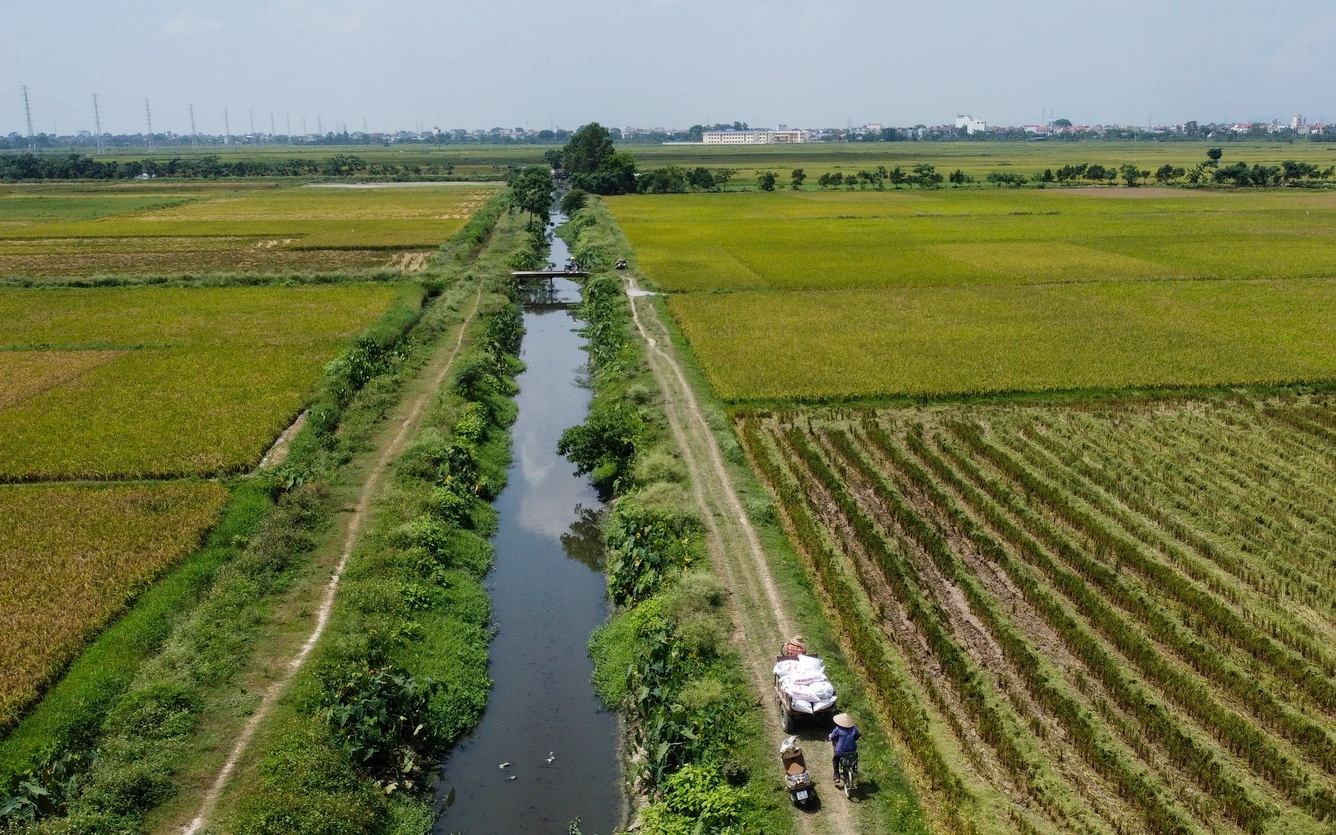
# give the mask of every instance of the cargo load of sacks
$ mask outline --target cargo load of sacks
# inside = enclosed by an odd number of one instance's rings
[[[824,662],[815,656],[799,655],[794,658],[783,658],[774,665],[773,672],[777,679],[780,689],[791,699],[791,711],[803,713],[815,713],[832,707],[836,701],[835,690],[825,673]]]

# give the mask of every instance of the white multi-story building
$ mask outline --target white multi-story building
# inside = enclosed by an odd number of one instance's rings
[[[957,115],[955,122],[956,129],[965,128],[969,134],[988,130],[986,121],[976,119],[969,115]]]
[[[756,130],[704,131],[702,138],[703,144],[712,145],[779,144],[792,144],[808,142],[811,137],[810,131],[800,130],[775,130],[760,129]]]

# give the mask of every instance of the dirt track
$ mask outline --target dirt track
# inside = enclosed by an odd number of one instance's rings
[[[439,350],[418,378],[430,378],[430,385],[422,386],[406,403],[407,409],[396,433],[383,444],[358,493],[354,511],[349,515],[338,562],[326,586],[314,628],[298,651],[285,665],[282,675],[272,683],[237,738],[225,763],[201,798],[197,814],[183,830],[183,835],[194,835],[204,827],[212,814],[238,763],[245,754],[257,729],[285,693],[325,631],[343,573],[366,519],[372,501],[378,493],[383,476],[420,423],[423,412],[445,381],[461,348],[469,326],[477,312],[481,297],[480,289],[469,313],[459,328],[459,334],[452,348]]]
[[[712,561],[731,594],[731,607],[743,658],[762,705],[774,704],[771,669],[779,644],[795,631],[793,619],[778,592],[761,542],[743,507],[713,431],[674,355],[671,339],[653,304],[628,276],[628,296],[635,324],[648,347],[649,364],[664,394],[666,414],[690,475],[693,492],[707,530]],[[848,802],[833,789],[828,772],[828,747],[808,744],[807,759],[823,801],[819,813],[796,815],[798,830],[806,835],[850,835],[859,831]],[[775,752],[784,736],[776,709],[767,710],[766,727]],[[774,778],[780,780],[777,755]]]

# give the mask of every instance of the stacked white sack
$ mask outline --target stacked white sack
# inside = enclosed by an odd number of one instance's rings
[[[823,660],[812,656],[800,655],[795,658],[782,659],[774,665],[773,673],[777,676],[780,688],[790,697],[792,710],[802,713],[814,713],[831,707],[836,701],[835,691],[825,672]]]

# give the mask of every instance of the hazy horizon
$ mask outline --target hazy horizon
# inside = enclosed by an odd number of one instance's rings
[[[127,135],[146,131],[145,98],[151,102],[154,131],[190,133],[190,104],[200,133],[223,134],[226,107],[232,133],[263,132],[310,133],[345,123],[350,131],[574,127],[593,120],[608,126],[684,128],[699,123],[743,121],[755,126],[833,127],[871,122],[898,125],[949,123],[960,112],[1000,125],[1035,124],[1047,116],[1090,125],[1283,120],[1301,112],[1310,122],[1336,118],[1336,8],[1316,0],[1280,0],[1264,10],[1241,0],[1172,3],[1033,0],[1002,2],[871,3],[866,0],[790,0],[709,4],[696,0],[570,0],[559,8],[526,0],[501,0],[485,5],[417,0],[203,0],[191,3],[146,0],[132,8],[76,3],[30,4],[0,10],[0,133],[26,133],[21,85],[28,85],[35,132],[70,134],[93,129],[92,93],[97,93],[104,132]]]

